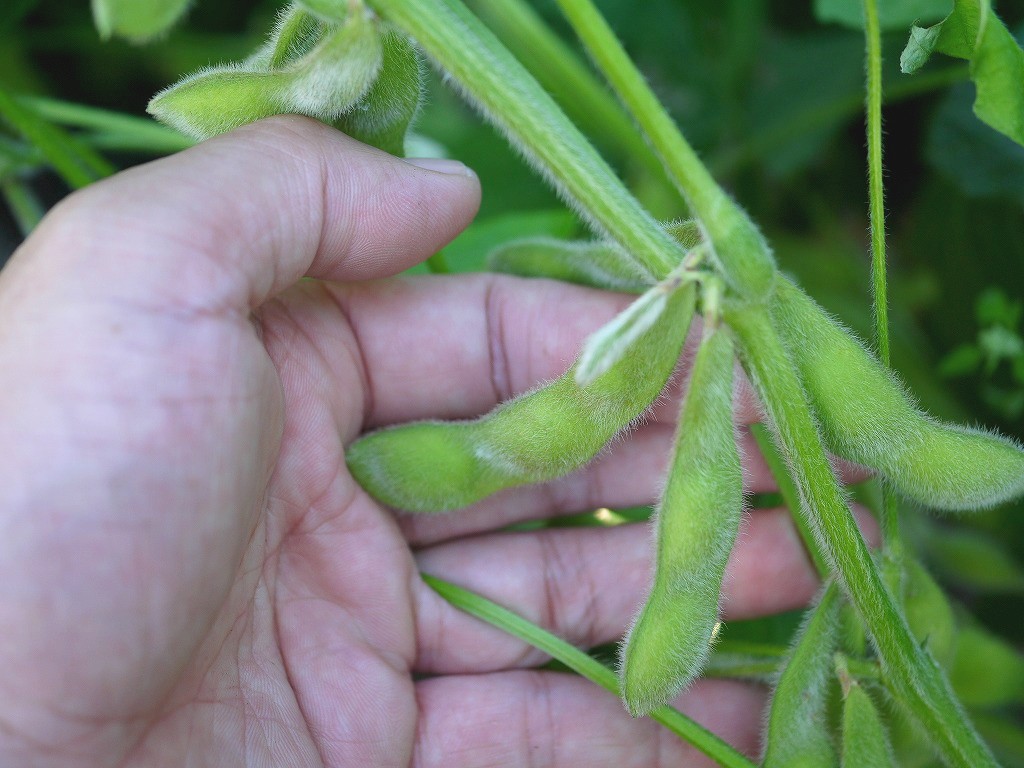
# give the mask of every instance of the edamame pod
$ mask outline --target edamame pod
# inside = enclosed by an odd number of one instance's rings
[[[382,65],[375,82],[357,104],[334,121],[334,126],[356,139],[397,156],[405,155],[405,138],[409,127],[418,111],[423,91],[423,69],[417,54],[409,40],[389,24],[381,24]]]
[[[540,277],[609,290],[631,293],[642,293],[655,283],[655,278],[643,271],[617,244],[598,241],[566,241],[548,237],[533,237],[513,241],[494,249],[487,258],[488,270],[526,277]],[[695,247],[702,241],[699,227],[693,219],[661,223],[662,228],[687,251]]]
[[[685,286],[671,297],[664,312],[613,367],[584,388],[575,382],[575,366],[555,381],[503,404],[479,420],[461,422],[420,422],[383,429],[360,438],[349,447],[345,458],[354,477],[373,497],[397,509],[416,512],[444,511],[467,506],[501,489],[553,479],[577,469],[594,457],[613,436],[642,414],[657,397],[674,370],[694,311],[694,287]]]
[[[546,237],[533,237],[513,241],[498,247],[489,254],[486,264],[489,270],[526,277],[541,277],[619,292],[641,293],[653,284],[654,280],[640,271],[617,245],[600,241],[588,242],[575,242]]]
[[[656,533],[657,550],[654,579],[651,591],[623,646],[621,666],[622,692],[627,709],[636,718],[669,701],[700,672],[707,659],[718,614],[719,597],[724,570],[736,536],[742,510],[742,477],[732,418],[733,344],[727,332],[719,327],[704,339],[695,358],[689,389],[679,421],[676,448],[665,489],[657,512]]]
[[[962,510],[991,506],[1024,493],[1024,451],[1012,441],[992,433],[938,422],[919,411],[899,382],[844,329],[793,284],[780,279],[772,315],[812,403],[826,444],[839,455],[878,470],[897,491],[916,501],[938,509]]]
[[[809,612],[772,694],[767,730],[766,749],[761,768],[826,768],[837,765],[837,758],[828,732],[827,713],[828,687],[833,678],[833,656],[838,640],[838,614],[841,603],[839,591],[835,583],[830,583],[817,606]]]
[[[842,734],[843,732],[842,768],[895,768],[896,764],[886,732],[878,713],[868,693],[852,678],[843,681],[844,696]]]
[[[331,30],[305,54],[277,68],[265,68],[259,56],[247,62],[201,70],[157,94],[147,107],[150,113],[186,134],[201,140],[268,116],[286,113],[298,113],[324,120],[335,120],[353,108],[369,90],[377,78],[382,64],[382,50],[376,22],[362,14],[350,14],[342,25]],[[279,26],[278,33],[289,30]]]

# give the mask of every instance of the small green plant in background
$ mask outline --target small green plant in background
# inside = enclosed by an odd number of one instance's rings
[[[651,714],[723,765],[748,766],[752,762],[665,705],[701,672],[769,681],[774,686],[761,763],[765,766],[832,766],[928,764],[918,727],[945,765],[997,765],[982,732],[1005,748],[1016,733],[999,710],[1024,703],[1024,663],[1012,648],[962,615],[912,552],[900,523],[905,500],[934,509],[962,511],[994,506],[1024,494],[1024,451],[1009,438],[935,419],[922,411],[890,369],[885,217],[882,183],[882,29],[903,29],[909,37],[900,62],[905,72],[917,71],[934,52],[967,60],[977,117],[1013,142],[1024,145],[1024,54],[986,1],[887,3],[817,0],[818,17],[863,30],[867,64],[867,113],[875,356],[780,270],[761,228],[713,178],[589,0],[558,0],[566,19],[626,110],[615,105],[586,69],[523,0],[322,0],[299,0],[282,9],[264,44],[238,62],[199,70],[154,96],[150,113],[195,140],[268,116],[291,111],[311,115],[385,151],[402,154],[424,90],[422,55],[521,152],[590,228],[595,239],[580,241],[545,236],[503,241],[489,258],[492,269],[636,293],[634,304],[591,336],[567,374],[468,423],[419,422],[371,432],[349,447],[348,467],[371,495],[399,510],[424,513],[461,508],[505,488],[550,480],[582,467],[646,412],[670,379],[695,314],[702,317],[702,330],[662,497],[655,512],[656,545],[653,587],[620,652],[619,675],[498,606],[430,576],[425,580],[452,603],[536,645],[564,664],[620,695],[632,715]],[[825,585],[787,650],[725,641],[713,650],[722,577],[744,506],[732,405],[733,361],[739,360],[763,403],[767,429],[756,434]],[[71,186],[81,186],[111,171],[93,145],[57,126],[62,123],[93,130],[115,143],[183,141],[153,126],[46,101],[19,99],[0,91],[0,112],[23,140],[4,149],[4,194],[26,231],[41,212],[17,173],[42,155]],[[952,354],[943,366],[949,375],[1009,367],[1021,383],[1020,304],[988,293],[979,304],[979,341]],[[864,545],[826,452],[872,467],[879,477],[883,548],[874,556]],[[597,116],[596,136],[611,134],[634,167],[645,168],[657,200],[684,201],[689,218],[663,223],[621,180],[566,114]],[[161,34],[185,9],[179,1],[93,0],[99,32],[139,40]],[[942,533],[927,527],[925,552],[941,549]]]

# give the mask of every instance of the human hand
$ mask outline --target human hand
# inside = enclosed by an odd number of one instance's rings
[[[522,643],[453,610],[419,580],[421,568],[481,592],[584,647],[620,637],[647,587],[650,537],[644,526],[495,534],[508,523],[591,508],[652,502],[672,439],[673,397],[643,427],[584,471],[545,486],[508,491],[459,514],[396,519],[357,487],[345,468],[344,447],[365,429],[412,418],[467,418],[566,369],[584,337],[624,306],[624,297],[564,285],[492,276],[382,280],[427,257],[465,226],[478,207],[479,185],[460,165],[418,169],[304,119],[278,117],[99,183],[59,205],[0,274],[0,510],[0,764],[17,766],[254,765],[404,766],[697,764],[690,749],[649,720],[632,721],[613,698],[579,678],[529,669],[544,660]],[[781,510],[749,515],[726,576],[725,615],[734,620],[796,607],[808,601],[817,584],[786,514]],[[737,681],[700,681],[679,700],[683,709],[747,752],[756,752],[765,692]],[[747,486],[769,487],[767,471],[748,447]],[[749,400],[740,416],[757,417]]]

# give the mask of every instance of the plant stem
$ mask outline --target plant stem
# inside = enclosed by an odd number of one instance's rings
[[[865,27],[867,67],[867,132],[869,175],[870,219],[875,334],[881,363],[888,367],[890,363],[890,355],[886,277],[886,245],[882,142],[882,71],[881,40],[877,4],[877,0],[863,0]]]
[[[588,222],[620,244],[646,275],[659,281],[685,257],[682,248],[658,226],[541,86],[459,0],[370,0],[369,4],[382,16],[407,32],[479,108],[531,160],[565,198]]]
[[[799,493],[783,458],[764,425],[759,423],[750,425],[750,430],[779,488],[779,492],[788,508],[801,537],[803,544],[819,575],[823,580],[831,574],[828,562],[822,553],[810,527],[801,510]]]
[[[549,655],[574,671],[615,695],[620,696],[618,678],[614,672],[589,655],[507,609],[479,595],[433,576],[421,574],[424,582],[452,605],[518,638]],[[684,740],[722,765],[731,768],[755,768],[755,764],[717,736],[673,708],[662,706],[651,712],[650,717],[664,725]]]
[[[467,6],[480,17],[562,107],[573,122],[596,140],[598,145],[643,167],[675,193],[675,188],[669,184],[663,166],[647,145],[627,114],[570,46],[549,28],[526,0],[467,0]]]
[[[116,169],[91,149],[82,145],[60,129],[44,120],[5,91],[0,88],[0,114],[14,129],[39,150],[54,169],[72,188],[81,188],[103,177],[114,173]]]
[[[863,0],[865,27],[867,70],[867,129],[872,267],[873,302],[876,342],[881,363],[886,367],[890,366],[890,350],[887,289],[885,210],[883,170],[882,126],[882,101],[883,97],[881,39],[877,0]],[[900,534],[896,499],[891,489],[883,481],[881,522],[888,558],[897,566],[901,562],[903,549]]]
[[[693,212],[700,221],[712,246],[714,255],[725,279],[736,292],[747,298],[762,298],[769,294],[775,271],[768,247],[756,227],[746,214],[715,181],[651,90],[611,29],[590,0],[558,0],[559,5],[597,65],[646,135]]]
[[[965,768],[995,767],[994,758],[975,732],[936,662],[915,640],[892,595],[882,579],[861,536],[821,444],[804,391],[765,310],[747,306],[738,311],[728,308],[727,320],[739,337],[746,369],[772,423],[782,452],[786,456],[803,503],[802,509],[851,600],[871,634],[882,663],[884,676],[896,696],[920,721],[947,762]]]

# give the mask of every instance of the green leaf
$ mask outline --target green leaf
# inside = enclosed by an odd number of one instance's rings
[[[363,97],[349,110],[334,122],[335,126],[352,137],[397,156],[404,155],[406,134],[419,109],[423,88],[423,69],[417,53],[408,39],[390,25],[384,24],[381,29],[382,62],[377,79]]]
[[[1001,289],[991,286],[980,294],[976,302],[976,316],[980,325],[1000,325],[1010,329],[1015,329],[1024,313],[1024,304],[1020,301],[1011,301]]]
[[[1014,560],[999,541],[982,532],[964,528],[949,530],[936,526],[927,537],[925,545],[929,560],[944,577],[962,586],[989,593],[1024,594],[1024,570]]]
[[[970,64],[970,75],[977,88],[974,111],[978,119],[1024,146],[1024,53],[1005,26],[991,10],[989,0],[956,0],[953,12],[938,24],[926,30],[915,26],[901,58],[901,69],[908,74],[917,71],[928,59],[933,51],[968,60]]]
[[[190,4],[190,0],[92,0],[92,8],[95,25],[101,36],[105,39],[115,35],[136,42],[144,42],[165,33],[184,15]]]
[[[382,61],[382,48],[375,22],[361,14],[353,14],[343,25],[332,30],[306,54],[278,69],[261,69],[262,59],[200,71],[156,95],[150,103],[149,111],[164,122],[195,138],[204,139],[271,115],[286,113],[297,113],[328,121],[336,120],[353,108],[370,89],[379,73]]]
[[[951,378],[970,374],[977,370],[981,362],[982,356],[981,350],[973,345],[961,345],[948,354],[941,362],[939,366],[939,374],[943,377]]]
[[[878,4],[879,23],[882,30],[903,30],[917,22],[927,22],[938,21],[948,14],[952,4],[951,0],[887,0]],[[840,24],[849,28],[864,29],[863,0],[815,0],[814,7],[815,16],[820,22]]]
[[[930,165],[953,181],[966,195],[976,198],[1002,197],[1024,204],[1024,147],[1000,133],[994,131],[977,119],[972,110],[975,89],[965,83],[953,88],[941,103],[929,128],[925,142],[925,155]]]
[[[955,659],[949,675],[954,688],[963,703],[970,707],[991,708],[1024,702],[1024,658],[1008,643],[990,632],[979,627],[967,627],[961,631],[958,639]]]

